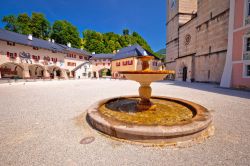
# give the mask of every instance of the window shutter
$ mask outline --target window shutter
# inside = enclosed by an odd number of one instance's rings
[[[17,53],[14,53],[15,58],[17,58]]]
[[[10,57],[10,53],[8,51],[7,53],[7,57]]]

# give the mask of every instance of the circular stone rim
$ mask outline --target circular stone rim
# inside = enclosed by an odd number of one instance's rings
[[[132,140],[135,139],[162,139],[183,137],[187,137],[189,138],[192,134],[196,135],[206,129],[212,122],[212,117],[209,111],[204,107],[198,104],[185,100],[177,98],[158,96],[152,96],[151,99],[161,99],[176,102],[185,106],[191,108],[195,109],[196,113],[192,119],[182,122],[176,125],[169,126],[157,125],[144,125],[130,124],[120,121],[116,120],[112,120],[99,112],[99,107],[111,100],[122,98],[137,98],[140,96],[122,96],[118,97],[110,98],[102,100],[95,103],[87,109],[87,119],[91,126],[96,129],[108,135],[113,136],[119,138]]]

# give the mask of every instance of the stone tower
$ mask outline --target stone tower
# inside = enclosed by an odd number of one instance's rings
[[[167,69],[175,70],[176,63],[175,60],[179,55],[178,49],[179,47],[179,28],[193,18],[197,11],[197,0],[167,0],[167,24],[166,22],[167,30],[167,36],[166,49],[167,47],[166,53],[167,57],[166,58],[166,63]]]

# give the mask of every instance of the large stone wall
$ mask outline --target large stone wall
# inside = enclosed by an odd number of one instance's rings
[[[174,8],[170,8],[172,0],[168,0],[169,5],[168,6],[168,12],[167,33],[166,56],[167,54],[166,61],[166,69],[175,69],[174,65],[175,63],[175,59],[179,56],[178,52],[179,36],[179,26],[186,23],[187,22],[193,17],[192,14],[194,14],[197,10],[197,0],[177,0],[176,3],[176,7]]]
[[[230,0],[198,0],[198,8],[197,12],[198,18],[198,25],[200,25],[207,21],[211,19],[211,17],[216,17],[214,16],[218,15],[226,10],[230,9],[229,8]]]
[[[218,1],[216,0],[207,0],[189,1],[179,0],[178,12],[180,12],[178,19],[178,24],[179,32],[177,32],[177,37],[173,42],[168,41],[170,39],[176,34],[176,30],[172,30],[176,27],[177,23],[173,21],[170,23],[175,25],[167,25],[167,35],[169,35],[167,45],[166,69],[176,69],[176,80],[182,80],[182,72],[184,67],[188,67],[187,80],[188,82],[193,77],[196,81],[207,82],[220,82],[225,62],[226,52],[227,51],[229,12],[229,0]],[[197,8],[197,17],[193,16],[181,14],[182,13],[186,13],[195,12]],[[169,13],[174,12],[170,10]]]
[[[228,33],[229,11],[227,11],[208,21],[208,22],[201,25],[197,27],[197,56],[202,55],[214,52],[222,51],[227,49]]]
[[[209,55],[195,57],[195,80],[201,82],[210,82],[219,83],[221,79],[225,63],[226,53],[227,52],[220,52],[222,53],[217,53]]]
[[[196,36],[197,32],[196,29],[197,21],[197,17],[195,18],[184,25],[185,26],[180,27],[179,48],[179,57],[185,56],[189,55],[197,53],[196,52],[196,45],[197,41]]]

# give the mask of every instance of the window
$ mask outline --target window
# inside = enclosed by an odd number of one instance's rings
[[[37,47],[33,47],[34,50],[38,50],[40,48]]]
[[[68,62],[67,65],[70,66],[76,66],[76,63],[70,62]]]
[[[105,66],[105,63],[103,63],[103,66]]]
[[[79,56],[79,59],[83,59],[83,56]]]
[[[246,65],[246,76],[250,76],[250,65]]]
[[[246,40],[246,50],[247,52],[250,51],[250,37],[247,37]]]
[[[130,63],[130,65],[133,65],[133,60],[131,60]]]
[[[50,57],[48,56],[44,56],[44,60],[49,61],[50,61]]]
[[[153,66],[157,66],[158,65],[157,61],[154,61],[153,64]]]
[[[55,64],[57,62],[57,58],[51,58],[51,59]]]
[[[7,57],[11,58],[12,59],[16,59],[17,57],[17,53],[13,53],[7,52]]]
[[[247,16],[250,16],[250,0],[248,0],[247,5]]]
[[[32,59],[36,60],[36,61],[40,60],[40,56],[38,56],[32,55]]]
[[[7,41],[7,45],[11,46],[15,46],[15,42],[11,42]]]

